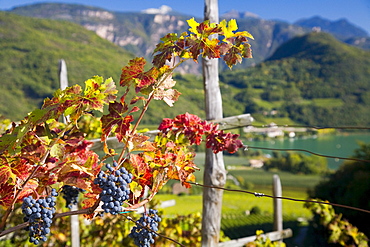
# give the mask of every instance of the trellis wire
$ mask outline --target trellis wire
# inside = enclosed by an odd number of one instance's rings
[[[328,202],[324,202],[311,200],[299,199],[292,198],[288,197],[284,197],[268,195],[263,193],[253,192],[244,190],[232,189],[228,189],[223,187],[204,185],[199,183],[193,182],[187,182],[187,183],[198,186],[202,187],[206,187],[224,190],[227,191],[243,193],[254,195],[256,197],[265,197],[279,199],[295,201],[300,202],[308,202],[321,204],[325,204],[349,209],[363,212],[368,213],[370,214],[370,210],[363,209],[346,205],[339,204]]]
[[[328,155],[320,154],[304,149],[288,149],[272,148],[258,147],[247,145],[244,146],[246,150],[251,149],[257,149],[275,151],[291,151],[306,152],[311,154],[317,156],[328,158],[332,158],[336,159],[347,160],[363,162],[370,163],[370,160],[359,159],[355,158],[350,158],[334,156]]]
[[[368,130],[370,130],[370,127],[360,126],[319,126],[293,125],[276,125],[274,126],[281,127],[285,127],[300,128],[317,129],[317,130],[324,129],[338,129],[342,130],[349,129]],[[268,125],[264,125],[258,126],[254,125],[250,125],[250,126],[258,128],[262,128],[269,127]]]

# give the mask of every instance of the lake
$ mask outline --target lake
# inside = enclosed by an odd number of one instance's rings
[[[370,133],[343,133],[335,135],[326,135],[314,137],[302,138],[281,139],[277,139],[265,141],[248,141],[244,143],[251,146],[268,148],[289,149],[303,149],[311,151],[320,154],[346,158],[353,155],[353,151],[359,147],[358,142],[370,143]],[[337,169],[344,160],[328,158],[328,167],[331,169]],[[271,151],[261,150],[264,153],[272,153]]]

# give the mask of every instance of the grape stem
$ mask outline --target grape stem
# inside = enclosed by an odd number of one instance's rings
[[[154,91],[158,88],[159,88],[162,83],[168,79],[168,78],[176,68],[184,62],[190,58],[188,58],[180,60],[176,65],[174,65],[171,69],[169,73],[168,71],[165,75],[158,83],[154,88],[150,94],[148,99],[145,104],[139,116],[137,121],[134,126],[127,141],[126,142],[124,147],[121,152],[117,162],[118,164],[118,168],[120,167],[124,160],[124,156],[129,142],[131,141],[132,137],[132,136],[138,127],[144,115],[148,109],[149,107],[150,102],[153,100],[154,96]]]

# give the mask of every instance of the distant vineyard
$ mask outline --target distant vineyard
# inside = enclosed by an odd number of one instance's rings
[[[254,235],[257,230],[262,230],[265,232],[271,232],[273,229],[273,215],[259,215],[231,214],[227,214],[222,216],[221,225],[221,229],[224,231],[225,235],[232,239],[242,238],[242,237]],[[293,228],[297,227],[299,223],[296,216],[290,215],[283,215],[284,225],[285,228]]]

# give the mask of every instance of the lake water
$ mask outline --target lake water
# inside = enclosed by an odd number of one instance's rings
[[[319,136],[315,138],[307,138],[277,139],[266,141],[248,141],[244,143],[251,146],[268,148],[289,149],[303,149],[311,151],[320,154],[346,158],[353,155],[353,151],[359,147],[358,142],[370,143],[370,133],[358,133],[354,134],[343,134],[331,135]],[[344,160],[328,158],[328,167],[331,169],[337,169]],[[271,151],[261,150],[264,153],[272,153]],[[307,155],[309,153],[303,152]]]

